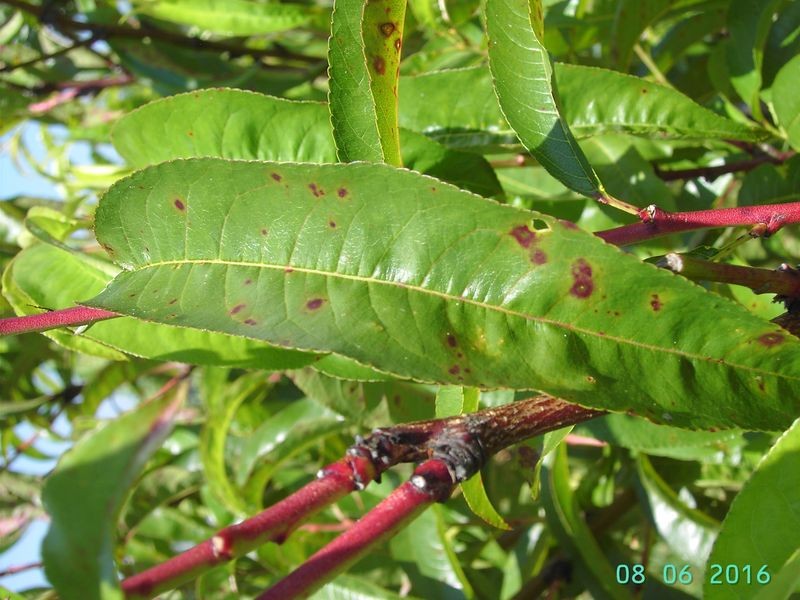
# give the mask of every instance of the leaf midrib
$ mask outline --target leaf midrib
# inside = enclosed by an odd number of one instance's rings
[[[321,270],[287,264],[260,263],[219,259],[183,259],[154,262],[124,272],[130,273],[143,272],[153,268],[197,264],[232,266],[269,269],[280,271],[290,268],[295,272],[319,276],[401,288],[441,298],[448,301],[462,302],[480,308],[529,321],[553,326],[576,333],[631,346],[636,348],[675,355],[689,359],[716,363],[738,370],[800,382],[800,377],[730,362],[725,359],[704,356],[673,348],[668,348],[636,341],[587,329],[568,323],[512,310],[504,307],[411,284],[368,277]]]

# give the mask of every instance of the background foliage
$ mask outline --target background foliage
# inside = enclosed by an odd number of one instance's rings
[[[67,307],[95,296],[117,277],[98,302],[133,315],[84,328],[0,338],[0,551],[11,548],[35,519],[51,520],[42,554],[46,576],[63,598],[120,598],[116,580],[156,564],[291,493],[371,428],[511,402],[538,388],[617,412],[503,451],[453,500],[428,511],[395,538],[318,593],[321,598],[707,597],[789,598],[800,582],[800,431],[798,425],[798,343],[768,321],[786,311],[772,296],[724,283],[693,284],[640,262],[672,251],[692,252],[720,263],[766,267],[798,263],[800,239],[795,225],[765,239],[753,239],[741,228],[706,230],[644,242],[624,256],[598,239],[558,223],[563,218],[590,232],[630,223],[636,218],[595,201],[597,195],[682,211],[796,201],[800,191],[799,2],[773,0],[590,0],[532,3],[503,0],[411,0],[407,3],[316,2],[220,0],[0,2],[0,130],[7,155],[58,186],[60,199],[16,196],[0,203],[3,316]],[[188,279],[162,273],[166,285],[144,300],[129,300],[148,286],[120,269],[185,258],[185,244],[200,246],[214,219],[191,231],[180,219],[235,204],[252,189],[279,181],[288,187],[280,205],[242,211],[229,246],[235,255],[283,219],[271,258],[282,267],[300,264],[354,273],[405,249],[376,279],[387,282],[404,268],[433,269],[417,240],[460,251],[442,259],[440,273],[418,284],[443,296],[442,307],[422,294],[384,292],[386,334],[360,313],[342,328],[325,304],[313,327],[265,327],[256,336],[238,338],[256,318],[235,302],[185,291]],[[279,545],[269,544],[165,597],[254,597],[347,527],[411,473],[400,467],[360,494],[342,500]],[[447,327],[458,300],[447,295],[483,264],[490,273],[474,291],[489,308],[506,303],[510,288],[492,289],[492,281],[508,282],[541,259],[541,276],[527,288],[520,284],[514,309],[537,326],[535,342],[465,309],[465,362],[454,372]],[[569,297],[577,279],[559,279],[581,255],[589,258],[610,299]],[[225,162],[220,159],[332,163],[363,159],[403,166],[506,205],[493,204],[429,178],[376,165],[296,166]],[[73,445],[52,473],[31,476],[17,458],[46,461],[40,441],[50,438]],[[713,564],[751,566],[753,582],[712,584]],[[405,25],[359,37],[352,32],[383,22],[374,6],[405,13]],[[619,565],[646,565],[645,585],[619,585]],[[315,246],[333,229],[363,244],[349,250]],[[296,273],[299,306],[318,288],[311,275]],[[47,156],[31,151],[22,131],[37,126]],[[508,338],[510,351],[488,363],[484,350]],[[200,277],[247,280],[248,273],[209,271]],[[311,224],[297,221],[311,203],[322,207]],[[403,233],[399,228],[422,212],[431,219]],[[92,164],[75,164],[74,148],[88,148]],[[140,200],[156,192],[171,201],[150,207]],[[367,252],[377,230],[393,241]],[[129,409],[122,418],[106,418],[115,401]],[[459,383],[490,388],[451,396]],[[692,578],[669,581],[669,564]],[[430,337],[413,338],[416,317]],[[376,292],[364,285],[349,292],[354,298]],[[157,229],[125,238],[143,222]],[[48,589],[32,589],[22,597],[48,597]],[[769,588],[755,577],[768,564]],[[288,242],[300,251],[285,257]]]

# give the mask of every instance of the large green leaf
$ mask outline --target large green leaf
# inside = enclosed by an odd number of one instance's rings
[[[721,598],[752,598],[762,591],[766,577],[756,580],[757,573],[764,567],[770,578],[779,572],[800,546],[800,427],[799,419],[777,440],[733,502],[725,519],[710,556],[709,563],[723,566],[722,577],[717,579],[722,583],[712,584],[709,570],[705,573],[704,597],[710,600]],[[725,565],[751,565],[751,581],[747,581],[742,573],[738,582],[725,581]],[[782,595],[770,595],[765,591],[764,596],[772,598],[786,597]]]
[[[240,36],[259,35],[286,30],[307,25],[320,14],[320,9],[299,4],[275,2],[266,3],[243,0],[134,0],[133,5],[136,12],[167,21],[196,27],[218,33]]]
[[[75,335],[60,329],[44,334],[70,349],[114,360],[124,360],[127,354],[158,360],[175,360],[189,363],[272,369],[296,368],[313,362],[315,356],[271,347],[262,343],[217,333],[140,322],[130,318],[120,318],[97,323]],[[67,308],[100,292],[112,278],[107,269],[100,268],[77,254],[44,244],[37,244],[20,252],[3,274],[3,288],[5,296],[18,314],[35,314],[47,309]]]
[[[400,165],[399,134],[397,120],[397,89],[405,3],[398,0],[376,0],[366,3],[362,0],[335,0],[329,46],[330,103],[331,119],[340,161],[366,160]]]
[[[180,385],[175,391],[156,401],[147,403],[108,424],[98,432],[85,438],[66,454],[45,484],[42,498],[52,522],[42,548],[46,575],[64,599],[121,599],[113,553],[113,537],[120,511],[130,489],[150,455],[158,448],[171,429],[171,422],[187,389]]]
[[[762,130],[746,126],[718,115],[671,88],[636,77],[607,69],[556,63],[554,70],[560,98],[562,114],[576,137],[581,138],[611,132],[617,132],[660,139],[678,139],[705,142],[710,139],[761,140],[765,135]],[[450,147],[489,148],[516,143],[516,136],[505,120],[491,88],[491,73],[484,67],[470,68],[435,72],[401,78],[400,125],[423,133]]]
[[[112,136],[115,147],[130,165],[140,167],[180,157],[207,156],[230,158],[309,162],[336,162],[335,148],[331,133],[328,111],[323,103],[291,101],[242,90],[209,89],[165,98],[146,105],[124,116],[115,126]]]
[[[571,189],[590,197],[604,197],[602,185],[583,154],[561,113],[550,58],[542,42],[543,17],[541,0],[487,0],[485,11],[487,34],[489,38],[489,63],[498,100],[504,115],[522,143],[552,175]]]
[[[381,164],[308,165],[193,159],[149,167],[113,185],[96,210],[96,236],[124,269],[91,304],[147,320],[241,335],[292,348],[336,352],[385,371],[425,381],[491,388],[539,389],[577,403],[617,411],[630,411],[681,427],[783,428],[797,417],[800,385],[800,341],[730,301],[624,253],[572,225],[541,214],[500,205],[425,176]]]
[[[325,163],[336,163],[336,152],[327,105],[321,103],[291,101],[242,90],[224,89],[210,89],[170,97],[153,102],[126,115],[118,122],[113,131],[113,139],[116,148],[130,165],[140,167],[177,158],[208,157]],[[501,194],[499,183],[491,167],[482,156],[450,149],[418,133],[404,130],[401,149],[404,163],[408,167],[437,177],[486,196]],[[153,138],[158,138],[161,143],[153,144]]]

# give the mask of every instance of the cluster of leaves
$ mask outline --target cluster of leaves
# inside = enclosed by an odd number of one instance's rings
[[[91,326],[0,339],[2,549],[10,547],[45,511],[52,523],[42,550],[46,575],[62,598],[119,598],[118,579],[158,563],[296,490],[369,428],[504,404],[539,390],[613,413],[503,452],[452,501],[428,511],[386,545],[320,591],[320,597],[513,598],[541,594],[625,598],[641,593],[662,597],[789,597],[800,581],[800,425],[800,342],[769,322],[784,309],[744,287],[710,282],[701,287],[642,261],[671,252],[696,253],[717,263],[772,267],[799,261],[800,239],[792,226],[759,241],[732,227],[650,240],[622,252],[589,233],[636,221],[613,205],[686,211],[790,202],[800,193],[799,43],[800,3],[774,0],[598,0],[542,3],[513,0],[391,0],[281,3],[240,0],[14,2],[0,4],[0,131],[19,160],[60,186],[62,201],[20,196],[2,202],[3,314],[34,314],[83,302],[127,315]],[[174,597],[252,597],[294,568],[395,487],[408,470],[398,469],[359,495],[341,501],[278,546],[273,543],[198,578]],[[23,473],[16,458],[48,459],[21,431],[57,438],[55,420],[65,421],[73,448],[46,478]],[[711,564],[752,566],[753,580],[711,585]],[[22,131],[38,121],[48,154],[45,161],[26,148]],[[644,586],[621,585],[618,564],[646,567]],[[122,398],[136,408],[104,425],[102,408]],[[94,165],[72,164],[72,145],[89,145]],[[669,565],[693,576],[670,581]],[[754,576],[766,564],[769,588]]]

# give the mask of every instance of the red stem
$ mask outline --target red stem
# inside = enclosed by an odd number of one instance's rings
[[[127,598],[149,598],[192,580],[210,568],[242,555],[269,541],[280,542],[303,521],[320,510],[375,478],[377,474],[375,466],[367,456],[350,454],[345,458],[324,468],[320,473],[321,477],[305,486],[290,496],[257,515],[238,524],[225,528],[209,539],[185,552],[149,569],[125,579],[122,583],[122,588]]]
[[[78,306],[65,309],[50,311],[32,315],[0,319],[0,335],[9,335],[43,331],[60,327],[67,327],[83,325],[120,316],[119,314],[109,311],[87,307]]]
[[[453,491],[455,484],[445,463],[437,459],[431,459],[418,466],[411,479],[405,482],[349,529],[260,596],[256,600],[285,600],[291,598],[306,597],[327,582],[337,573],[346,569],[421,514],[432,503],[445,501]]]
[[[594,233],[599,237],[612,244],[620,246],[677,233],[709,228],[715,228],[735,226],[751,226],[761,224],[766,225],[766,234],[771,234],[787,224],[800,222],[800,201],[789,203],[764,205],[670,213],[653,206],[639,211],[643,222]]]

